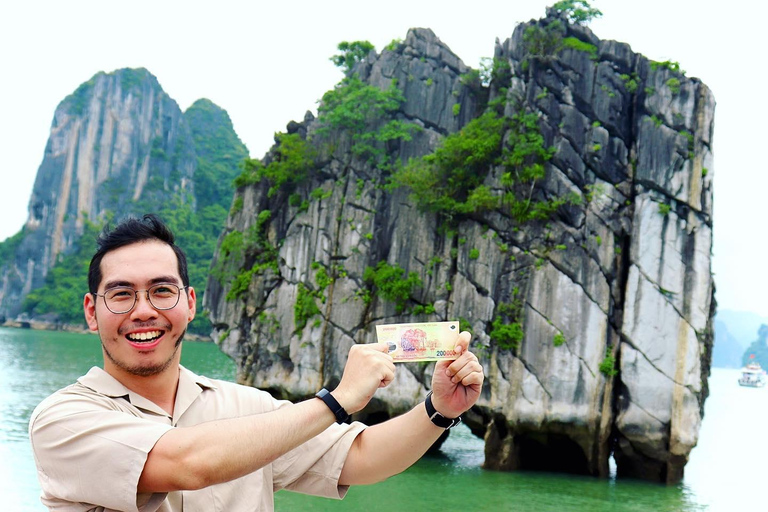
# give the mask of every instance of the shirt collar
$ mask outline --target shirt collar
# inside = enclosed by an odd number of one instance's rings
[[[130,403],[137,407],[157,413],[165,414],[160,408],[147,399],[129,389],[100,367],[92,367],[87,374],[77,379],[80,384],[100,394],[113,398],[127,398]],[[215,385],[206,377],[200,376],[180,365],[180,370],[174,414],[175,418],[180,417],[197,397],[206,389],[216,389]]]

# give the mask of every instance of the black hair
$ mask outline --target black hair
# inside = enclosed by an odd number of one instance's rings
[[[98,292],[98,288],[102,278],[100,264],[105,254],[124,246],[139,242],[150,240],[157,240],[168,244],[173,250],[176,255],[178,264],[178,270],[184,286],[189,286],[189,281],[186,257],[182,249],[175,245],[175,236],[165,223],[155,214],[146,214],[140,219],[133,217],[128,217],[120,221],[111,231],[107,223],[97,240],[97,251],[92,258],[89,266],[88,277],[89,292],[94,294]]]

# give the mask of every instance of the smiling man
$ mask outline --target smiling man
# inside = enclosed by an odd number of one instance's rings
[[[339,385],[333,391],[319,390],[316,397],[296,404],[277,400],[257,389],[196,375],[180,365],[183,336],[196,311],[196,293],[189,283],[185,254],[174,242],[174,236],[157,216],[147,215],[140,219],[130,218],[102,234],[88,272],[89,291],[84,298],[84,314],[90,329],[99,333],[104,359],[103,369],[95,367],[75,383],[46,398],[31,415],[29,432],[42,489],[41,501],[52,510],[77,511],[249,511],[274,510],[273,492],[282,489],[341,499],[350,485],[374,483],[404,470],[421,457],[440,435],[477,401],[483,380],[482,367],[468,349],[470,335],[461,332],[455,349],[459,356],[455,361],[438,361],[434,372],[431,391],[424,402],[403,415],[371,427],[348,421],[349,414],[362,410],[378,388],[391,384],[396,369],[385,344],[353,345]]]

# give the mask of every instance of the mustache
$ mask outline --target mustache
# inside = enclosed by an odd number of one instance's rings
[[[136,322],[136,323],[121,326],[118,330],[118,335],[123,335],[129,332],[139,329],[148,329],[162,330],[166,331],[170,330],[172,326],[168,323],[152,322]]]

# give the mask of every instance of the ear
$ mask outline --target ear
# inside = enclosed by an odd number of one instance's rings
[[[96,316],[96,297],[90,293],[86,293],[84,297],[83,304],[85,319],[88,326],[91,331],[98,331],[98,326]]]
[[[188,318],[188,322],[190,322],[194,319],[196,311],[196,293],[193,287],[187,287],[187,296],[189,313]]]

